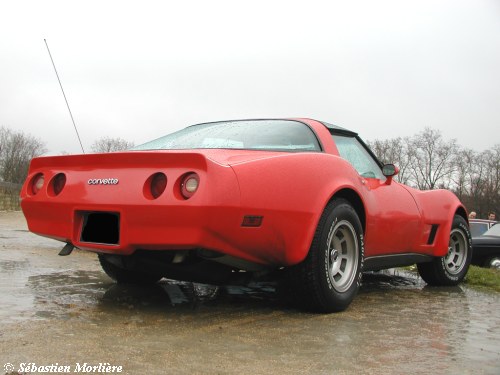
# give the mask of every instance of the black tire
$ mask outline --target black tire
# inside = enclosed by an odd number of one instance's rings
[[[339,198],[333,200],[327,205],[320,219],[308,254],[305,260],[289,269],[290,284],[296,301],[305,309],[317,312],[336,312],[345,310],[349,305],[357,293],[361,282],[361,275],[364,253],[364,246],[362,226],[357,214],[348,201]]]
[[[438,286],[453,286],[459,284],[464,278],[467,272],[471,262],[472,254],[471,236],[469,228],[465,219],[459,215],[455,215],[451,228],[448,252],[444,257],[436,257],[432,262],[421,263],[417,264],[418,271],[423,280],[429,285]]]
[[[153,284],[160,280],[162,276],[152,273],[148,273],[135,270],[132,268],[127,268],[121,267],[113,263],[109,260],[109,256],[104,254],[98,254],[98,258],[102,268],[105,273],[112,279],[118,283],[123,284],[141,284],[139,285]],[[120,257],[118,256],[112,256],[119,261]]]

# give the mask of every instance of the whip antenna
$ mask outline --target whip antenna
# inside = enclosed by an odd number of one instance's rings
[[[49,55],[55,72],[62,92],[64,98],[71,118],[76,134],[82,150],[83,154],[85,154],[85,152],[74,120],[69,104],[67,99],[60,79],[53,59],[47,42],[46,39],[44,39],[47,49]]]

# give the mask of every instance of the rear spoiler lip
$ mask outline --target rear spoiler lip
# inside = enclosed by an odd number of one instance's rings
[[[91,165],[102,167],[122,167],[124,166],[132,168],[136,167],[153,166],[158,162],[158,165],[175,161],[176,165],[190,164],[194,161],[206,165],[207,157],[199,152],[177,150],[173,152],[169,150],[160,150],[156,151],[133,151],[106,153],[53,156],[43,156],[32,159],[30,166],[30,172],[46,168],[53,169],[51,168],[61,169],[87,167]]]

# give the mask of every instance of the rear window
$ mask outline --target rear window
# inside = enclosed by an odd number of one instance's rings
[[[236,149],[282,151],[294,152],[303,151],[322,151],[319,143],[313,131],[303,123],[291,120],[250,120],[246,121],[235,121],[211,123],[195,125],[135,147],[132,150],[193,149]]]

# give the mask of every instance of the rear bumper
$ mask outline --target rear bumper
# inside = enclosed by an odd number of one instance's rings
[[[107,206],[101,205],[85,205],[73,206],[22,201],[22,209],[27,219],[29,230],[37,234],[65,242],[69,242],[81,249],[113,254],[129,255],[137,249],[159,250],[196,248],[205,246],[214,242],[209,223],[215,221],[223,221],[228,225],[235,223],[238,216],[238,209],[225,209],[210,207],[176,206],[154,206],[120,205]],[[82,233],[85,223],[85,217],[90,213],[113,213],[119,216],[119,238],[117,245],[87,242],[82,239]]]
[[[297,239],[303,234],[298,230],[290,230],[300,222],[300,227],[306,227],[314,219],[311,215],[304,213],[276,212],[257,210],[258,214],[264,216],[261,227],[243,227],[242,223],[244,215],[256,213],[255,209],[245,210],[240,207],[202,206],[159,206],[137,205],[81,205],[77,206],[31,201],[29,199],[22,202],[22,208],[28,223],[29,230],[37,234],[72,244],[81,249],[101,253],[129,255],[139,249],[150,250],[182,250],[202,248],[215,251],[260,264],[276,266],[283,266],[295,263],[293,254],[301,244]],[[119,238],[117,244],[106,244],[82,241],[82,232],[87,214],[96,213],[115,213],[119,218]]]

